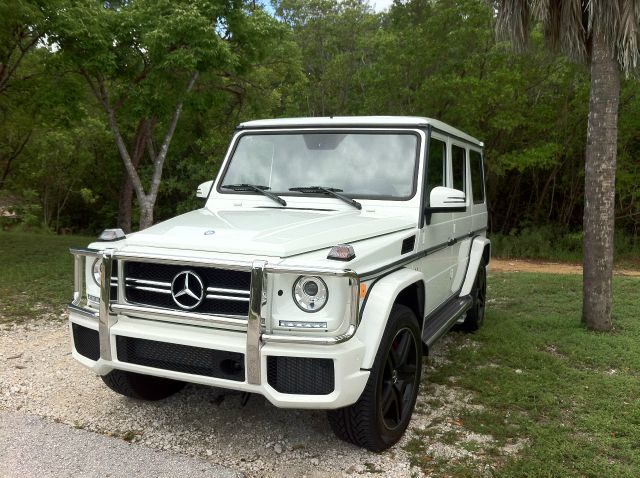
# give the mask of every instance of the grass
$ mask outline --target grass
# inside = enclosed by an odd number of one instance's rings
[[[67,250],[72,246],[84,246],[94,239],[77,236],[61,236],[16,232],[0,232],[0,323],[13,321],[19,322],[45,314],[53,314],[60,315],[71,298],[73,291],[73,259]]]
[[[640,318],[640,280],[636,278],[615,277],[615,329],[611,334],[588,332],[580,323],[581,297],[581,276],[512,273],[490,275],[488,314],[484,328],[471,337],[476,346],[464,347],[470,337],[454,332],[447,363],[427,378],[431,383],[451,385],[455,376],[455,385],[473,396],[473,403],[482,407],[462,413],[458,417],[465,431],[493,435],[497,447],[518,442],[527,444],[515,456],[506,456],[497,449],[484,450],[484,454],[493,455],[494,476],[507,477],[599,477],[603,476],[640,477]],[[411,443],[413,463],[425,463],[424,469],[458,477],[478,476],[478,460],[460,459],[434,464],[430,457],[420,457],[421,443]]]
[[[463,396],[471,396],[472,407],[455,414],[453,431],[443,433],[431,428],[417,431],[405,447],[413,464],[436,476],[474,477],[480,475],[506,477],[640,477],[640,278],[614,277],[615,301],[614,305],[615,331],[606,334],[589,332],[580,323],[581,297],[581,276],[575,275],[509,273],[489,275],[488,312],[484,328],[471,336],[453,331],[446,362],[424,378],[427,396],[419,407],[442,407],[443,397],[428,397],[429,387],[444,385],[455,388]],[[50,311],[60,315],[71,296],[73,262],[67,248],[89,244],[90,238],[0,232],[0,322],[22,321]],[[475,457],[441,460],[428,453],[428,444],[434,440],[446,445],[457,443]],[[491,443],[460,442],[459,437],[470,432],[495,438]],[[523,447],[514,455],[504,454],[504,446],[521,443]],[[367,470],[377,474],[374,466],[367,466]],[[490,470],[478,467],[490,464]]]

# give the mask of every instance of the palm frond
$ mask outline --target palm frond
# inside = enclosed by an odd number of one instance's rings
[[[587,39],[587,25],[583,25],[583,12],[584,6],[582,0],[566,0],[557,3],[561,3],[560,19],[559,23],[562,27],[560,35],[560,48],[569,57],[580,62],[586,61],[587,57],[586,41]]]
[[[528,0],[499,0],[497,20],[496,26],[499,37],[510,40],[514,47],[518,51],[524,51],[528,45],[531,20],[531,13]]]
[[[640,0],[626,0],[620,2],[620,20],[618,33],[617,46],[618,61],[624,73],[628,75],[632,71],[637,69],[640,57],[639,44],[640,30],[639,26],[640,20]]]
[[[497,0],[497,32],[500,37],[510,40],[516,50],[523,51],[527,46],[532,20],[539,22],[542,26],[546,42],[551,49],[561,51],[572,59],[583,62],[589,60],[588,46],[592,37],[596,33],[602,36],[617,59],[621,70],[626,74],[635,73],[640,74],[640,0]]]
[[[630,0],[589,0],[587,6],[589,14],[589,23],[588,27],[590,32],[597,31],[603,35],[606,42],[613,49],[617,41],[617,34],[620,17],[619,1],[625,3]]]

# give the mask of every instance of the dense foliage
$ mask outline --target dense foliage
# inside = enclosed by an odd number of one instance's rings
[[[241,120],[263,117],[380,114],[431,116],[442,120],[485,140],[492,232],[511,235],[543,224],[560,234],[579,234],[582,221],[584,159],[589,86],[587,69],[548,52],[536,31],[529,52],[516,55],[507,44],[496,40],[494,9],[485,0],[428,0],[396,1],[388,12],[376,13],[362,0],[280,0],[266,6],[243,0],[203,0],[196,2],[121,2],[20,0],[0,6],[0,207],[13,206],[19,218],[2,220],[53,229],[92,232],[116,224],[127,179],[106,110],[91,88],[102,80],[110,89],[123,141],[132,155],[144,121],[154,125],[139,160],[138,173],[145,190],[149,191],[156,164],[150,152],[161,147],[177,101],[185,101],[166,158],[155,209],[156,221],[196,207],[195,186],[217,172],[233,127]],[[616,226],[637,240],[640,230],[640,84],[634,79],[623,80],[620,109]],[[184,93],[190,72],[201,72],[191,92]]]

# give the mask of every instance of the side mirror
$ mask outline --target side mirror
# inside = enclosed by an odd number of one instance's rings
[[[464,192],[456,189],[439,186],[432,189],[430,193],[429,202],[430,206],[425,207],[424,214],[426,226],[431,223],[431,218],[433,213],[441,213],[462,212],[466,212],[466,197]]]
[[[465,206],[466,200],[465,192],[456,189],[439,186],[434,188],[433,188],[430,194],[430,208],[436,208],[453,209],[461,206]]]
[[[199,198],[206,199],[208,196],[210,192],[213,185],[213,180],[210,180],[199,185],[196,192],[196,197]]]

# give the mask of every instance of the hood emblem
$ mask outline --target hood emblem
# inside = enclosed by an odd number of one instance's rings
[[[215,234],[215,230],[208,230],[204,232],[204,235],[211,235]]]
[[[171,295],[175,303],[181,308],[187,310],[191,310],[197,307],[203,301],[205,294],[204,284],[198,275],[192,271],[187,270],[179,273],[174,277],[171,286]]]

